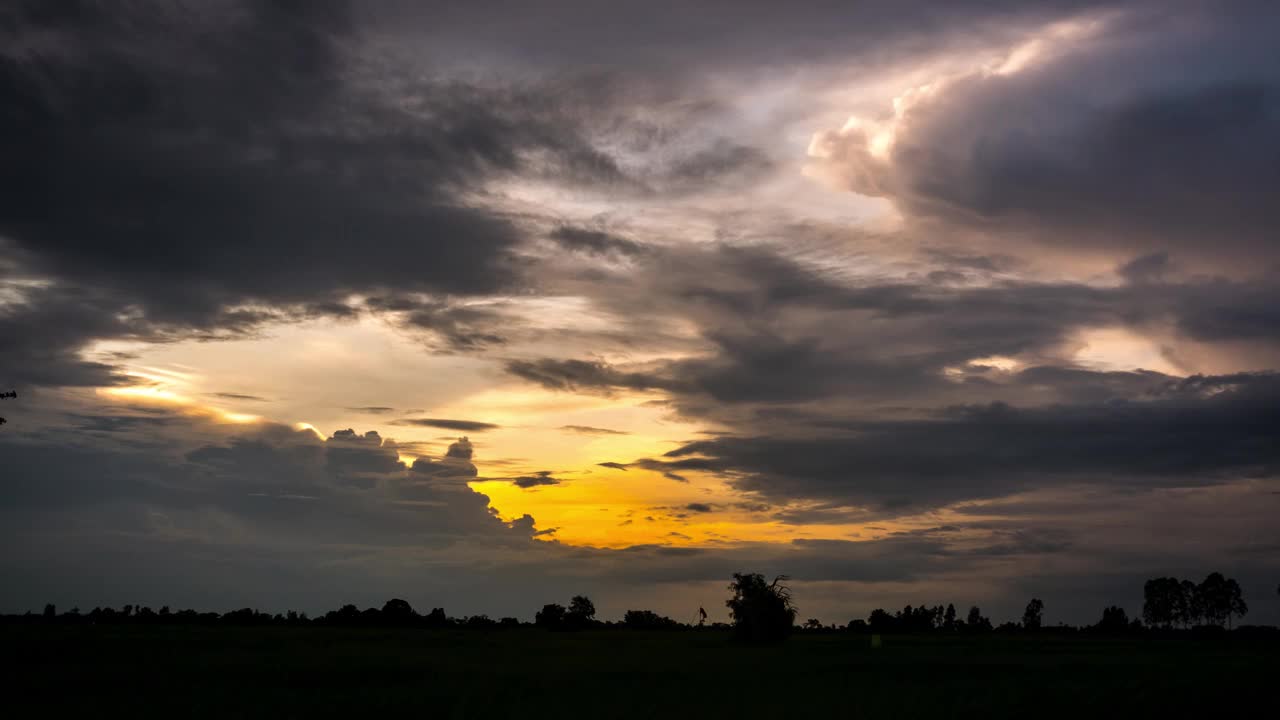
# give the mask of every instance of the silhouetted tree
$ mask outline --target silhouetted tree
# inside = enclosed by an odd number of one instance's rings
[[[1199,624],[1203,616],[1203,604],[1200,597],[1198,585],[1189,580],[1181,580],[1179,584],[1179,592],[1175,597],[1176,617],[1184,628]]]
[[[956,626],[956,609],[953,604],[949,603],[943,616],[943,627],[948,631],[954,630]]]
[[[882,609],[875,609],[870,614],[868,618],[868,625],[870,630],[875,633],[883,633],[892,632],[895,628],[895,618],[886,611]]]
[[[806,620],[803,626],[805,630],[817,630],[822,629],[822,625],[820,620],[816,618],[811,618]]]
[[[984,633],[991,632],[991,620],[983,617],[982,610],[979,610],[977,605],[970,607],[968,619],[965,620],[965,628],[966,632],[975,633]]]
[[[1182,586],[1176,578],[1167,577],[1147,580],[1144,586],[1143,620],[1150,626],[1168,628],[1179,621],[1179,609],[1182,603]]]
[[[1233,579],[1228,579],[1227,583],[1228,587],[1227,592],[1228,604],[1227,617],[1228,627],[1231,627],[1233,615],[1242,617],[1248,613],[1248,606],[1243,597],[1242,592],[1237,582]]]
[[[1098,624],[1095,626],[1097,630],[1110,633],[1120,633],[1129,630],[1129,622],[1127,614],[1123,608],[1116,606],[1109,606],[1103,610],[1102,617]]]
[[[581,629],[590,626],[594,621],[596,610],[591,600],[585,596],[579,595],[573,597],[563,619],[565,626],[571,629]]]
[[[437,628],[445,627],[449,625],[449,621],[443,608],[433,608],[431,612],[423,618],[423,624],[428,627]]]
[[[560,629],[563,625],[564,617],[566,613],[566,609],[561,605],[552,603],[544,605],[542,609],[535,614],[535,625],[547,629]]]
[[[777,576],[772,583],[766,583],[762,574],[755,573],[735,573],[729,588],[734,594],[726,603],[733,620],[734,633],[738,638],[753,641],[777,641],[786,637],[792,629],[797,611],[793,605],[789,588],[781,583],[787,580],[786,576]]]
[[[409,603],[402,599],[394,598],[386,601],[381,611],[381,620],[386,623],[391,624],[409,624],[416,620],[418,616]]]
[[[653,611],[645,610],[627,610],[623,618],[623,625],[628,628],[635,629],[671,629],[680,627],[679,623],[671,618],[659,615]]]
[[[1041,628],[1042,624],[1042,620],[1043,602],[1037,598],[1033,598],[1027,605],[1022,618],[1022,627],[1028,630],[1037,630]]]

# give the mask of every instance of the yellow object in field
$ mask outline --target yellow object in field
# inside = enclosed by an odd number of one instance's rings
[[[871,637],[871,648],[878,649],[882,647],[882,642],[880,634],[873,634]]]

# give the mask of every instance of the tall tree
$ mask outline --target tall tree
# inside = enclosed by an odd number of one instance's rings
[[[1168,628],[1181,620],[1181,611],[1183,590],[1181,584],[1176,578],[1164,577],[1147,580],[1144,586],[1144,595],[1143,618],[1148,626]]]
[[[1028,630],[1038,630],[1042,625],[1042,613],[1044,605],[1042,601],[1037,598],[1033,598],[1026,607],[1022,620],[1023,627]]]
[[[596,609],[592,601],[587,596],[579,595],[572,598],[567,611],[564,615],[564,624],[568,627],[579,629],[590,626],[594,621]]]
[[[1226,583],[1226,590],[1225,594],[1227,610],[1226,614],[1228,625],[1230,628],[1232,616],[1238,616],[1242,617],[1248,613],[1248,608],[1247,604],[1243,598],[1241,588],[1235,579],[1228,579]]]

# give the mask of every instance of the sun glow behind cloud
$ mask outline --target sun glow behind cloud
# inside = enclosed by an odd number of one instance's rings
[[[694,471],[681,473],[687,483],[635,466],[623,470],[601,467],[601,463],[658,457],[707,428],[675,417],[655,401],[661,393],[622,390],[606,395],[556,392],[504,378],[494,370],[495,360],[440,356],[424,353],[392,325],[368,319],[351,323],[324,321],[269,329],[256,338],[215,343],[184,342],[155,346],[102,343],[89,353],[131,353],[127,374],[138,384],[98,389],[98,395],[111,401],[160,405],[230,426],[276,421],[326,438],[339,429],[376,430],[382,438],[403,446],[398,455],[406,467],[419,457],[439,458],[456,436],[467,435],[473,443],[480,479],[470,484],[508,521],[530,513],[541,530],[556,529],[541,539],[599,548],[651,544],[692,546],[791,541],[799,538],[858,539],[864,535],[845,522],[790,525],[774,517],[783,508],[762,506],[737,492],[722,477]],[[479,432],[399,423],[417,417],[456,419],[496,426]],[[547,471],[560,484],[521,488],[512,479]],[[258,385],[228,384],[248,365],[256,366]],[[326,393],[325,373],[343,378],[344,395]],[[429,380],[446,371],[455,381],[446,387]],[[389,412],[364,413],[361,406],[384,406]]]

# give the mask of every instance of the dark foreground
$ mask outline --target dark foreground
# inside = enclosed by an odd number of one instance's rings
[[[61,715],[172,717],[259,717],[376,716],[553,718],[788,717],[944,718],[958,715],[992,717],[1224,717],[1243,709],[1274,707],[1280,651],[1275,639],[1138,637],[1134,638],[992,636],[951,638],[886,636],[884,648],[870,649],[866,635],[798,635],[779,647],[741,647],[717,632],[611,632],[551,633],[530,628],[496,631],[343,629],[339,628],[39,627],[0,627],[5,657],[6,705],[20,707],[16,718]]]

